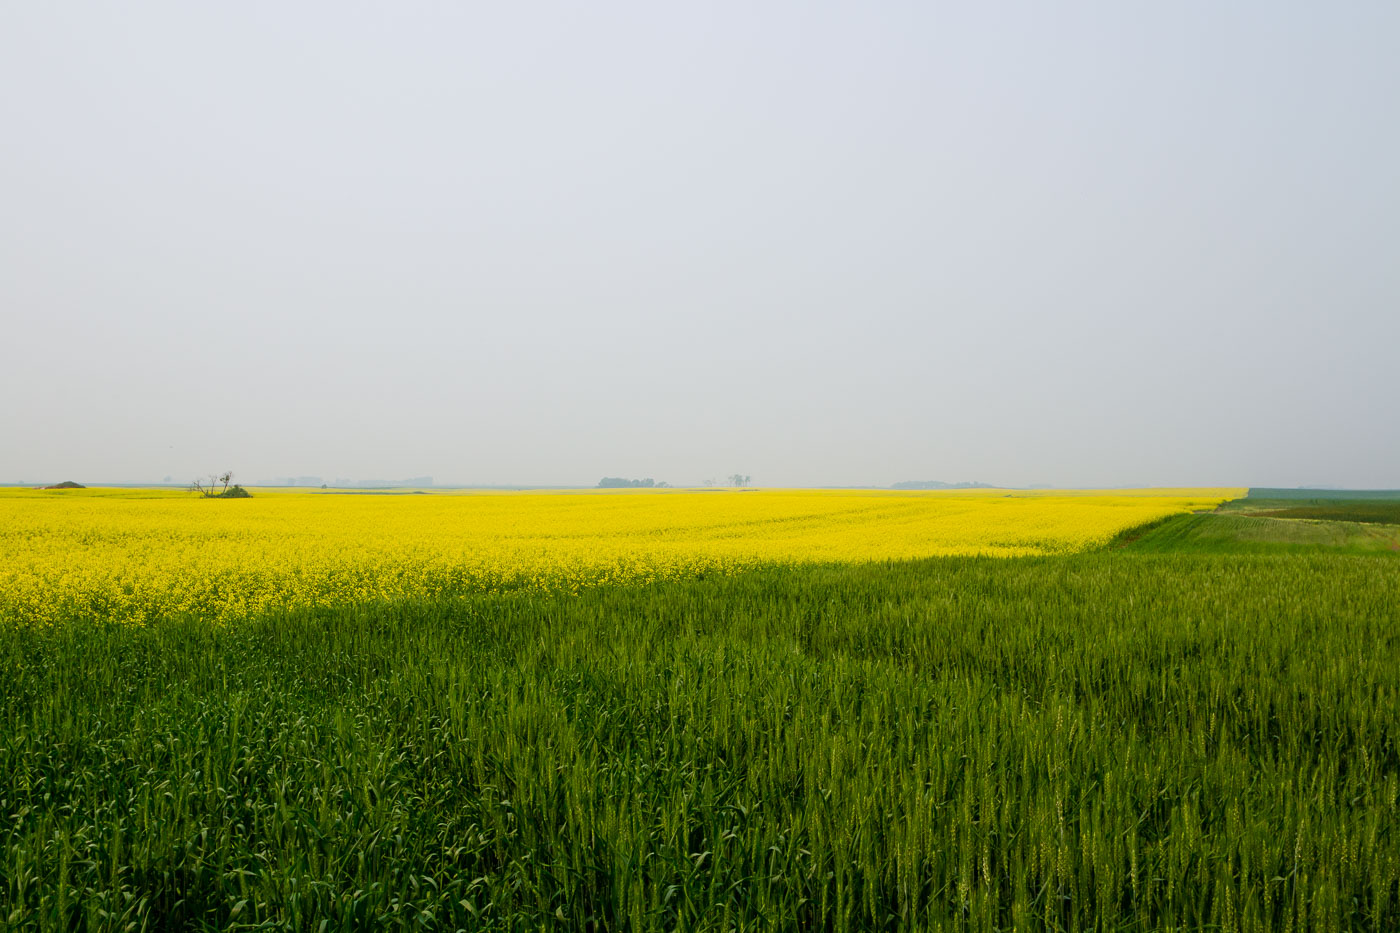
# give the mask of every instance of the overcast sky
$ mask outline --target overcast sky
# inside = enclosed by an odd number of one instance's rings
[[[45,4],[12,2],[0,7],[0,481],[181,481],[226,468],[250,483],[301,474],[362,479],[431,475],[440,483],[594,484],[603,474],[694,483],[740,471],[761,485],[882,485],[912,479],[1060,485],[1400,485],[1400,3],[911,3]]]

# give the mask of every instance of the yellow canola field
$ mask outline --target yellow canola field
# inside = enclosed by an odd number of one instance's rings
[[[1213,507],[1245,490],[1185,489],[1104,492],[747,490],[387,495],[258,492],[249,500],[207,500],[184,494],[118,490],[0,491],[0,624],[51,624],[68,619],[94,618],[135,624],[184,613],[224,624],[270,610],[512,590],[573,591],[586,587],[736,573],[764,564],[840,561],[882,561],[950,555],[1019,556],[1072,553],[1104,544],[1125,529],[1187,511]]]

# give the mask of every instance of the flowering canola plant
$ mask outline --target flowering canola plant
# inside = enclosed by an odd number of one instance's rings
[[[0,624],[50,624],[81,617],[136,624],[163,617],[189,614],[223,624],[277,610],[519,590],[557,592],[740,572],[763,565],[842,561],[882,561],[958,555],[1005,557],[1072,553],[1100,546],[1127,529],[1243,495],[1236,489],[1158,489],[1094,493],[1034,491],[708,490],[372,495],[260,492],[249,500],[213,500],[148,490],[0,491]]]

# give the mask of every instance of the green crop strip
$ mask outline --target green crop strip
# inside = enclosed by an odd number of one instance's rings
[[[300,612],[222,629],[179,619],[145,626],[77,625],[0,632],[0,926],[21,929],[970,929],[1324,929],[1393,930],[1400,926],[1400,565],[1392,557],[1151,555],[1129,551],[1007,561],[970,559],[799,568],[556,597],[523,594]]]

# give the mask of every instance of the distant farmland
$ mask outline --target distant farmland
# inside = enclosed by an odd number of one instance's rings
[[[0,495],[0,539],[6,545],[0,659],[0,924],[23,929],[1068,929],[1394,930],[1400,925],[1400,555],[1382,544],[1397,532],[1384,497],[1295,507],[1334,510],[1316,518],[1243,490],[1078,494],[629,492],[544,496],[276,497],[231,501],[122,497],[86,490]]]

